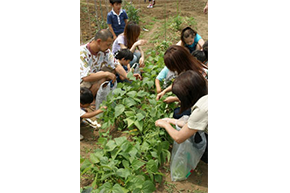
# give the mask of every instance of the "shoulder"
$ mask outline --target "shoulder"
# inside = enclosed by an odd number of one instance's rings
[[[109,12],[108,12],[107,16],[112,16],[113,14],[113,12],[111,11]]]
[[[195,41],[198,41],[203,38],[198,34],[196,34],[195,39]]]
[[[89,52],[89,51],[86,46],[86,43],[85,45],[81,45],[80,48],[80,56],[83,56],[88,54]]]
[[[205,130],[207,128],[208,122],[208,95],[201,97],[192,108],[192,112],[189,118],[188,123],[188,127],[191,129],[201,130]]]
[[[120,34],[116,39],[117,41],[122,43],[123,41],[124,43],[125,38],[126,37],[122,34]]]
[[[208,95],[204,95],[206,96],[201,97],[196,103],[193,107],[192,110],[194,111],[195,108],[197,108],[201,109],[205,112],[207,113],[208,111]]]

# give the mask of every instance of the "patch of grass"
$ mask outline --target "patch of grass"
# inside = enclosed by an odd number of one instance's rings
[[[145,28],[149,30],[151,30],[153,27],[153,25],[144,25],[144,29]]]
[[[173,190],[176,190],[176,185],[172,183],[168,182],[166,182],[164,183],[167,188],[165,190],[169,193],[174,193],[175,191]]]

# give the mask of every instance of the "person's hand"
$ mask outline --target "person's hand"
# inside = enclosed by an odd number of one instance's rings
[[[177,120],[173,118],[163,118],[162,120],[166,121],[167,122],[172,124],[176,124]]]
[[[111,73],[112,72],[107,72],[107,79],[112,80],[112,84],[113,83],[116,81],[116,77],[115,74]]]
[[[138,46],[141,46],[147,43],[147,40],[141,40],[143,39],[139,40],[135,43],[137,47]]]
[[[144,67],[145,66],[144,63],[144,58],[142,56],[139,60],[140,67]]]
[[[156,99],[157,101],[165,95],[165,92],[163,91],[158,94],[157,95]]]
[[[208,3],[207,3],[203,10],[203,11],[206,15],[208,12]]]
[[[133,74],[133,75],[136,79],[136,80],[140,79],[138,80],[142,80],[142,76],[139,74]]]
[[[155,126],[164,128],[165,127],[169,124],[167,121],[160,119],[155,122]]]
[[[173,96],[170,96],[166,98],[163,102],[164,102],[168,104],[173,102],[178,101],[178,98]]]
[[[107,108],[107,106],[103,106],[99,109],[104,110],[108,109]]]

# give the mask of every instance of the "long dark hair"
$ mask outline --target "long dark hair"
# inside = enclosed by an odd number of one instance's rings
[[[206,79],[199,73],[196,72],[191,70],[182,73],[177,77],[173,83],[172,88],[172,92],[178,97],[181,102],[181,104],[180,113],[191,107],[202,97],[208,94],[208,88]]]
[[[124,32],[125,39],[127,44],[127,48],[129,48],[129,50],[136,41],[137,41],[141,31],[140,27],[137,23],[133,21],[129,21],[125,27]]]
[[[182,46],[174,45],[172,46],[170,46],[166,51],[164,55],[164,62],[168,69],[174,72],[175,71],[179,74],[184,71],[191,70],[196,71],[194,72],[202,73],[203,69],[202,68],[202,63],[192,56],[186,48]]]

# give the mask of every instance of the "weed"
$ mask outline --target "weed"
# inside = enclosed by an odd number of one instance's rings
[[[173,190],[176,190],[176,185],[172,183],[168,182],[165,182],[165,186],[167,187],[166,190],[168,193],[174,193],[175,191]]]

